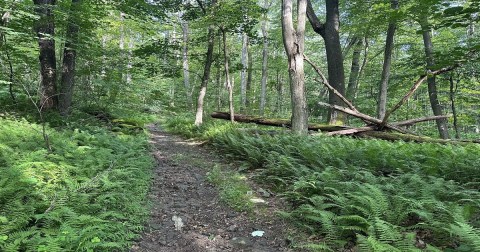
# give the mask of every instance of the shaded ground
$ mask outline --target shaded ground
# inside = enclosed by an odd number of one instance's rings
[[[266,199],[268,204],[262,207],[254,213],[238,213],[226,206],[219,199],[217,190],[206,181],[206,174],[214,165],[219,163],[216,157],[197,143],[184,140],[166,133],[156,126],[150,126],[151,136],[151,141],[154,147],[154,155],[158,162],[152,189],[150,196],[154,205],[151,211],[151,218],[140,241],[131,248],[132,252],[140,251],[145,252],[169,252],[178,251],[193,252],[240,251],[263,252],[292,251],[288,246],[286,237],[289,232],[285,223],[274,217],[275,203],[272,198]],[[258,230],[265,231],[263,237],[252,237],[251,233]]]

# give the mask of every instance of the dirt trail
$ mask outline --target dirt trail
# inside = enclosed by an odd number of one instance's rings
[[[262,212],[269,213],[270,218],[262,214],[249,214],[236,212],[220,202],[216,188],[209,184],[206,180],[206,174],[210,168],[219,163],[214,155],[206,148],[200,147],[198,143],[187,141],[180,138],[166,133],[156,126],[150,126],[151,140],[154,150],[154,155],[158,162],[152,189],[150,194],[153,204],[151,212],[151,218],[140,241],[131,248],[132,252],[142,251],[147,252],[214,252],[235,251],[268,252],[289,251],[285,237],[287,231],[286,224],[273,217],[274,203]],[[252,237],[251,233],[257,230],[266,231],[262,237]]]

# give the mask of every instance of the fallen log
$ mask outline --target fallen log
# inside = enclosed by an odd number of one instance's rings
[[[364,132],[360,132],[353,135],[364,138],[371,138],[384,140],[391,141],[402,141],[406,142],[427,143],[450,144],[458,145],[479,144],[480,140],[460,140],[440,139],[423,136],[418,136],[414,135],[397,133],[377,131],[366,131]]]
[[[235,114],[233,119],[237,122],[248,123],[253,123],[261,125],[273,126],[290,128],[291,124],[290,120],[284,119],[269,119],[261,117],[239,114]],[[308,130],[317,131],[328,132],[352,129],[352,127],[331,125],[317,124],[310,123],[308,126]],[[213,112],[211,115],[212,118],[230,120],[230,114],[225,112]]]
[[[353,127],[316,124],[311,123],[309,126],[309,130],[314,131],[329,132],[325,135],[334,136],[351,136],[363,138],[371,138],[392,141],[399,141],[423,143],[456,144],[455,145],[479,144],[480,140],[446,140],[427,137],[410,134],[391,132],[385,132],[385,128],[381,129],[377,125],[373,125],[355,128]],[[290,121],[286,119],[268,119],[260,117],[240,114],[235,114],[233,119],[237,122],[246,123],[253,123],[261,125],[290,128]],[[414,122],[415,123],[430,120],[435,120],[437,117],[428,117],[424,118],[420,118],[391,124],[398,126]],[[210,116],[213,118],[226,120],[230,120],[230,114],[226,112],[213,112]],[[273,135],[277,132],[269,132],[271,131],[261,132],[257,130],[252,130],[252,133],[257,135],[266,134]],[[249,130],[243,130],[247,132]]]

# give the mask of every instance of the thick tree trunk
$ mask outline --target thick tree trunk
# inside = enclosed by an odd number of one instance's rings
[[[363,47],[363,40],[364,39],[356,37],[356,42],[354,46],[352,58],[352,63],[351,68],[348,85],[347,87],[346,98],[350,100],[353,104],[355,101],[357,90],[358,79],[360,71],[360,58]]]
[[[212,24],[208,29],[208,47],[206,56],[205,63],[204,71],[201,84],[198,98],[197,103],[197,108],[195,120],[195,125],[200,126],[203,122],[203,110],[204,100],[206,93],[207,89],[207,85],[210,77],[210,71],[213,60],[214,40],[215,35],[214,32],[214,28]]]
[[[427,63],[427,67],[430,69],[435,66],[433,51],[433,45],[431,35],[431,31],[426,21],[422,22],[423,38],[425,48],[425,52]],[[442,108],[439,102],[437,93],[436,80],[436,76],[429,76],[427,80],[428,85],[428,89],[430,104],[432,108],[434,115],[438,116],[443,114]],[[440,137],[443,139],[448,139],[449,135],[447,123],[447,119],[437,119],[436,122]]]
[[[229,62],[228,49],[227,42],[226,33],[225,29],[223,27],[221,28],[223,39],[223,43],[224,63],[224,67],[226,83],[226,86],[228,90],[229,96],[229,103],[230,119],[233,124],[234,121],[234,115],[233,94],[233,83],[230,81],[229,66],[228,60]]]
[[[75,15],[78,15],[80,0],[72,0],[71,8],[67,29],[63,60],[62,67],[62,73],[60,86],[59,103],[59,108],[60,114],[64,116],[68,114],[72,103],[73,91],[75,80],[76,49],[76,45],[78,38],[78,33],[79,29],[77,20]]]
[[[320,22],[314,11],[310,0],[308,0],[308,7],[307,16],[315,32],[321,35],[324,39],[327,57],[328,73],[328,79],[332,86],[343,95],[345,95],[345,81],[343,61],[343,57],[340,43],[339,30],[340,23],[339,14],[339,0],[326,0],[326,22],[324,23]],[[346,119],[346,115],[332,109],[330,109],[328,117],[330,124],[343,125]],[[344,105],[341,99],[333,93],[329,93],[329,103],[335,105],[342,106]]]
[[[242,47],[241,62],[242,66],[241,77],[241,111],[245,111],[246,107],[247,93],[247,78],[248,58],[248,46],[249,40],[248,36],[245,32],[243,33],[242,34]]]
[[[390,75],[390,71],[392,59],[392,55],[394,44],[394,39],[396,28],[396,22],[397,21],[393,20],[389,22],[385,46],[384,59],[380,85],[379,100],[377,110],[377,117],[382,120],[386,113],[387,97],[388,84]],[[392,0],[391,5],[393,9],[398,9],[398,0]]]
[[[189,70],[188,51],[189,33],[188,22],[186,21],[182,21],[181,26],[182,26],[183,40],[183,68],[184,86],[186,94],[187,103],[187,107],[191,109],[193,108],[192,95],[190,91],[190,79]]]
[[[264,114],[265,107],[266,103],[266,97],[267,83],[268,71],[267,66],[268,68],[268,32],[267,28],[268,22],[268,17],[266,12],[264,15],[264,19],[261,26],[263,39],[262,63],[262,73],[261,86],[260,107],[260,115],[263,116]],[[263,7],[267,8],[269,4],[267,0],[264,1],[265,6]]]
[[[308,131],[308,123],[307,106],[305,94],[304,57],[303,58],[304,48],[307,0],[299,0],[297,8],[297,29],[294,28],[293,19],[293,5],[292,0],[283,0],[282,7],[282,30],[284,46],[288,57],[288,63],[290,80],[292,109],[292,116],[291,120],[292,128],[292,132],[300,134],[306,134]]]
[[[40,101],[40,108],[43,110],[56,108],[58,104],[58,100],[56,82],[56,71],[55,42],[54,38],[55,32],[55,25],[54,21],[53,8],[56,4],[56,0],[33,0],[36,12],[41,18],[35,23],[35,30],[37,34],[40,54],[39,57],[41,72]]]

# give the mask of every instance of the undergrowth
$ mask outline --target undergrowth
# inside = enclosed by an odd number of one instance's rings
[[[240,174],[236,172],[226,171],[215,165],[212,170],[207,173],[207,180],[211,183],[215,185],[219,190],[219,195],[221,200],[234,209],[238,211],[242,211],[251,212],[253,209],[253,203],[249,200],[253,197],[248,193],[252,191],[245,181],[245,177]]]
[[[264,135],[235,130],[232,126],[223,126],[219,129],[212,129],[216,124],[207,124],[201,128],[188,128],[186,119],[178,119],[168,121],[167,126],[173,126],[184,134],[190,134],[209,139],[218,150],[237,160],[243,160],[262,182],[267,183],[291,203],[293,211],[280,213],[312,234],[312,242],[303,246],[314,251],[341,251],[345,249],[360,251],[480,251],[480,147],[474,144],[465,146],[395,142],[319,136],[299,136],[287,134]],[[205,132],[216,132],[206,136]]]
[[[133,241],[138,238],[148,214],[146,195],[149,189],[153,164],[153,159],[148,153],[148,144],[146,136],[141,131],[134,134],[115,134],[103,126],[86,126],[76,119],[77,125],[71,124],[60,125],[62,129],[46,128],[52,147],[52,152],[46,148],[41,132],[41,126],[16,117],[0,120],[0,251],[123,251],[127,250]]]

